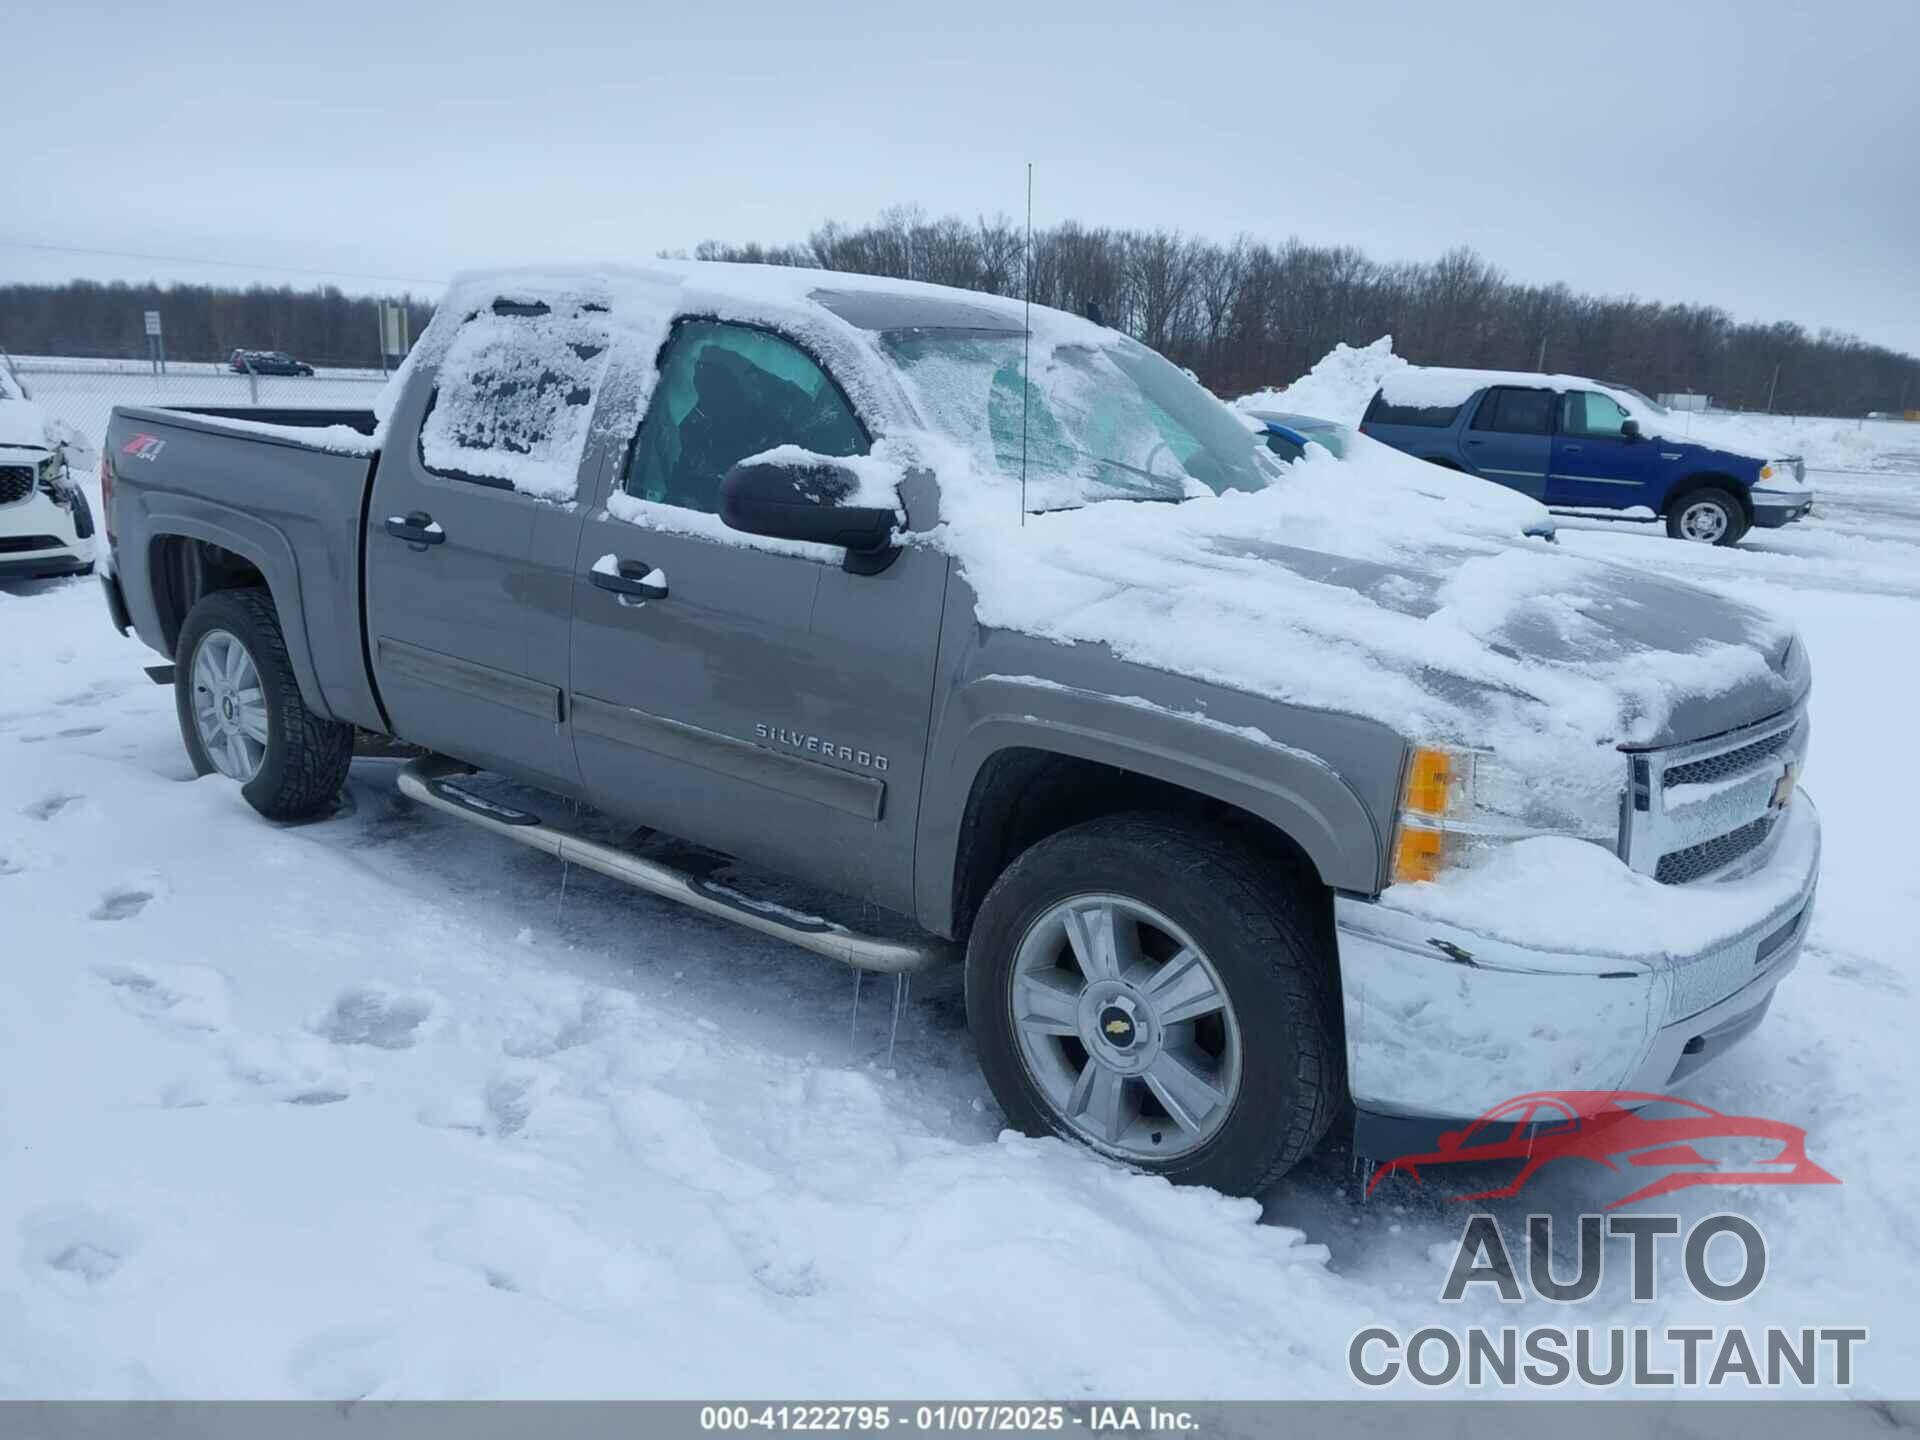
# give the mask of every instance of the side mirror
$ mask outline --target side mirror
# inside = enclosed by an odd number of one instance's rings
[[[721,483],[719,513],[724,524],[746,533],[846,548],[844,569],[856,574],[876,574],[888,567],[898,553],[891,542],[899,519],[894,508],[849,505],[843,502],[860,490],[854,473],[830,462],[790,464],[746,461],[733,466]]]
[[[1622,423],[1621,432],[1625,440],[1636,441],[1642,438],[1641,429],[1638,420],[1628,419]]]

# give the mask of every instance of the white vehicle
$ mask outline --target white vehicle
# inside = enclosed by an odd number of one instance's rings
[[[85,573],[92,568],[94,555],[94,520],[85,496],[68,468],[68,442],[59,426],[30,397],[10,366],[0,359],[0,580],[52,577]]]

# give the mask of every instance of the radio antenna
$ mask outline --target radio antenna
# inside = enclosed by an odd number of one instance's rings
[[[1027,194],[1025,246],[1023,262],[1025,298],[1022,377],[1023,381],[1020,488],[1020,524],[1023,529],[1027,510],[1027,437],[1030,400],[1030,366],[1032,277],[1032,162],[1027,163]]]

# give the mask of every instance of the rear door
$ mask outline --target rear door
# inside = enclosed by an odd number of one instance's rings
[[[1628,414],[1613,398],[1596,391],[1569,391],[1560,398],[1558,430],[1553,442],[1553,463],[1547,498],[1555,506],[1621,508],[1643,505],[1657,510],[1660,506],[1664,466],[1656,440],[1623,434]]]
[[[410,387],[390,429],[396,439],[378,461],[365,547],[366,599],[370,657],[382,704],[400,738],[551,788],[572,792],[578,780],[565,703],[573,559],[583,513],[575,499],[594,399],[606,362],[606,338],[595,317],[560,302],[502,300],[468,318],[428,382]]]
[[[1548,388],[1500,386],[1490,388],[1481,399],[1463,437],[1463,455],[1474,473],[1543,501],[1546,497],[1551,457],[1555,394]]]
[[[698,319],[680,322],[665,347],[646,416],[625,456],[617,456],[585,525],[575,569],[572,639],[573,727],[583,785],[596,806],[674,835],[897,910],[911,910],[913,842],[948,562],[931,548],[908,547],[879,575],[848,574],[840,550],[757,539],[726,528],[717,515],[720,480],[736,461],[785,443],[833,456],[866,453],[870,434],[837,383],[798,344],[763,329]],[[652,596],[606,588],[618,579],[649,582]]]

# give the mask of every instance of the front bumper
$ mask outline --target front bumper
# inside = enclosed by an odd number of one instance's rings
[[[1797,486],[1790,489],[1774,490],[1756,487],[1749,494],[1754,526],[1758,528],[1777,528],[1803,518],[1812,511],[1815,497],[1811,488]]]
[[[95,552],[92,514],[82,493],[71,490],[68,503],[58,504],[42,490],[37,489],[23,499],[0,506],[0,579],[29,579],[81,574],[92,568]]]
[[[1357,1113],[1355,1150],[1379,1158],[1408,1153],[1440,1130],[1454,1128],[1517,1096],[1544,1091],[1662,1092],[1713,1060],[1759,1024],[1778,984],[1796,963],[1809,925],[1819,868],[1820,830],[1817,812],[1802,793],[1787,812],[1765,865],[1740,879],[1666,889],[1714,891],[1714,904],[1751,894],[1755,906],[1711,944],[1673,952],[1653,943],[1637,954],[1583,952],[1576,934],[1562,950],[1526,947],[1370,901],[1338,897],[1335,911],[1344,1000],[1349,1086]]]

